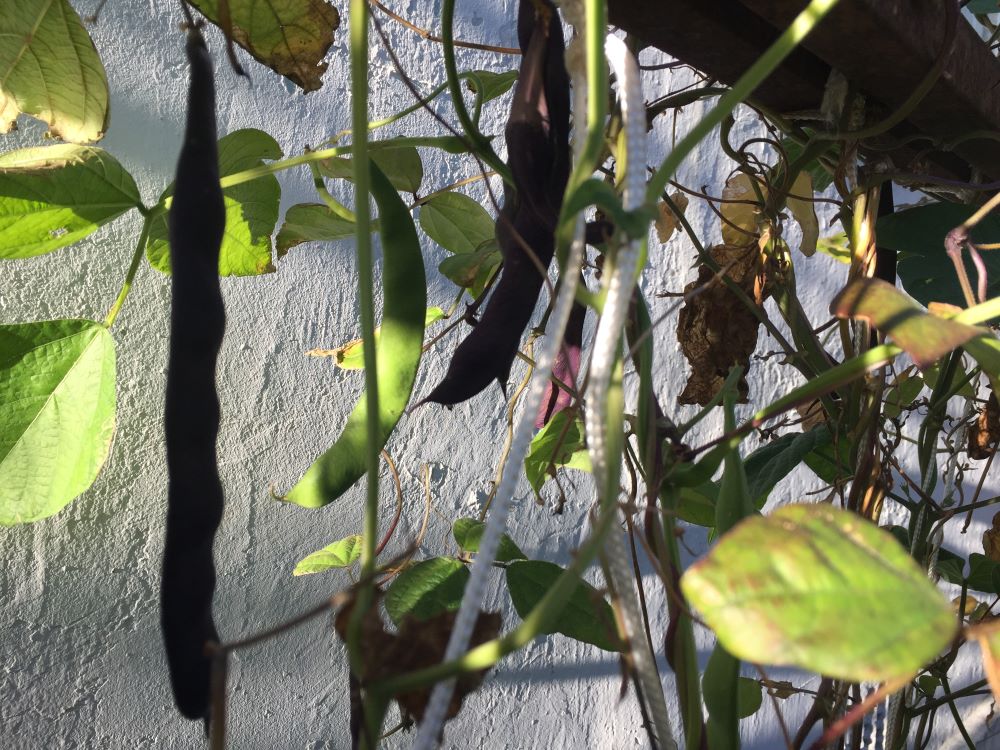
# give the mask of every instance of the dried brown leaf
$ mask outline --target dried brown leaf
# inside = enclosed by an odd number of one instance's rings
[[[710,284],[716,274],[706,265],[701,265],[697,279],[685,288],[685,294],[705,286],[699,293],[687,301],[679,313],[677,334],[681,349],[691,366],[691,374],[683,391],[678,398],[679,403],[706,405],[722,386],[732,366],[741,365],[746,370],[757,343],[759,321],[752,311],[719,279]],[[739,245],[719,245],[709,249],[709,254],[723,270],[750,298],[762,303],[766,295],[766,277],[759,246],[754,243]],[[740,400],[745,403],[748,387],[745,375],[739,381]]]
[[[679,228],[679,222],[673,211],[666,201],[661,201],[658,207],[659,214],[655,224],[658,239],[660,243],[666,243]],[[683,193],[675,192],[671,197],[672,201],[680,210],[683,214],[685,212],[689,202],[687,198]]]
[[[968,454],[970,458],[978,460],[985,460],[996,450],[1000,439],[1000,404],[995,393],[991,391],[986,403],[980,411],[978,417],[969,432]],[[994,529],[996,526],[998,517],[994,517]],[[992,558],[1000,562],[1000,557]]]

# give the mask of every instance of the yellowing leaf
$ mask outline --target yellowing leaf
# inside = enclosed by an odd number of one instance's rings
[[[666,243],[679,227],[679,222],[673,211],[665,201],[661,201],[658,207],[658,217],[655,222],[655,226],[659,243]],[[683,193],[677,192],[670,197],[674,204],[679,208],[682,213],[685,212],[689,202],[686,196]]]
[[[984,669],[995,700],[1000,701],[1000,619],[994,618],[969,630],[969,639],[975,638],[978,642],[981,650]]]
[[[750,177],[741,171],[728,181],[722,193],[723,202],[720,206],[720,211],[724,220],[722,224],[722,234],[724,245],[744,246],[755,236],[759,234],[757,223],[760,210],[757,193],[754,189]],[[766,198],[766,191],[763,186],[759,186],[761,192]]]
[[[787,202],[787,207],[799,224],[802,233],[801,252],[809,258],[816,252],[819,233],[819,224],[815,213],[813,201],[801,198],[812,198],[813,194],[812,178],[808,172],[804,171],[799,173],[791,189]]]
[[[305,355],[317,357],[332,357],[336,366],[346,370],[364,370],[363,339],[355,339],[339,347],[332,349],[322,349],[318,348],[307,351]],[[424,324],[425,328],[445,316],[441,307],[430,307],[426,310]],[[381,325],[374,329],[375,341],[379,341]]]
[[[108,87],[105,71],[94,45],[80,19],[67,0],[4,0],[0,6],[0,133],[8,132],[15,126],[17,115],[23,112],[48,123],[52,135],[71,142],[93,142],[102,138],[108,122]]]
[[[317,90],[323,85],[321,78],[328,66],[323,60],[333,42],[333,32],[340,26],[340,15],[336,8],[324,0],[228,0],[234,40],[257,60],[301,87],[306,92]],[[213,23],[219,25],[218,0],[192,0],[193,4]]]
[[[795,504],[782,507],[770,516],[749,517],[724,536],[708,554],[689,568],[680,580],[683,593],[718,637],[720,643],[737,658],[757,663],[796,666],[831,677],[852,681],[892,681],[910,678],[950,643],[957,629],[953,609],[906,550],[887,532],[855,514],[823,504]]]

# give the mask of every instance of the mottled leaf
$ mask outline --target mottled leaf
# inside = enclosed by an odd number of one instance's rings
[[[851,282],[831,302],[830,313],[842,318],[859,318],[865,320],[882,332],[888,335],[911,356],[919,368],[927,368],[943,356],[971,339],[984,334],[984,330],[925,312],[897,289],[883,280],[870,278],[859,278]]]
[[[822,505],[785,505],[769,517],[751,517],[724,536],[712,550],[684,573],[680,584],[685,595],[733,656],[756,663],[796,666],[828,676],[851,681],[884,681],[909,678],[944,649],[954,636],[956,625],[949,603],[927,578],[925,573],[891,535],[853,513]]]
[[[234,40],[257,60],[299,86],[306,92],[317,90],[323,85],[321,78],[328,66],[323,60],[333,42],[333,32],[340,26],[340,15],[336,8],[325,0],[228,0]],[[219,25],[219,0],[190,0],[214,24]]]

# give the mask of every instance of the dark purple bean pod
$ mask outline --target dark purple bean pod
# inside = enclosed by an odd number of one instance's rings
[[[191,69],[186,129],[176,174],[173,198],[168,219],[172,275],[172,294],[164,427],[168,473],[168,502],[161,584],[161,624],[175,702],[181,714],[190,719],[209,719],[211,660],[206,654],[206,644],[219,641],[211,610],[216,579],[213,555],[213,538],[223,516],[223,491],[217,468],[216,442],[221,416],[215,381],[217,360],[225,327],[225,315],[218,274],[219,256],[225,225],[225,209],[219,180],[213,63],[199,29],[188,29],[186,51]]]
[[[455,351],[445,377],[424,401],[453,406],[478,394],[496,379],[504,389],[525,328],[529,323],[544,281],[537,265],[548,268],[554,253],[555,229],[570,170],[569,127],[569,78],[564,65],[564,41],[557,11],[549,0],[520,0],[518,30],[523,57],[505,133],[510,167],[517,190],[505,190],[505,203],[496,224],[497,239],[504,259],[500,278],[477,325]],[[530,247],[534,259],[523,247]]]

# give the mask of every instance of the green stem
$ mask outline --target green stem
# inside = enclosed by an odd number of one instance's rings
[[[670,153],[650,181],[647,190],[647,202],[654,203],[687,155],[773,72],[782,62],[836,4],[839,0],[812,0],[783,33],[720,100],[717,104]]]
[[[455,58],[453,30],[455,0],[444,0],[441,9],[443,54],[448,86],[454,108],[467,138],[471,141],[475,151],[482,160],[502,177],[507,184],[514,184],[509,168],[496,154],[489,141],[479,130],[471,118],[465,104],[464,97],[461,87],[461,78],[458,72]]]
[[[359,280],[359,301],[366,389],[366,431],[368,436],[366,456],[366,497],[361,550],[361,577],[369,583],[359,589],[348,628],[348,649],[354,674],[364,676],[361,630],[362,620],[372,603],[378,524],[378,486],[379,464],[379,400],[376,363],[373,264],[369,187],[368,118],[368,0],[350,0],[350,34],[353,144],[351,149],[355,200],[355,233]],[[366,727],[364,747],[375,748],[382,717],[377,710],[378,700],[366,700],[363,709]]]
[[[128,295],[144,253],[152,220],[160,213],[155,210],[145,213],[142,229],[128,270],[123,284],[115,301],[109,310],[104,321],[104,325],[107,329],[112,326]]]

